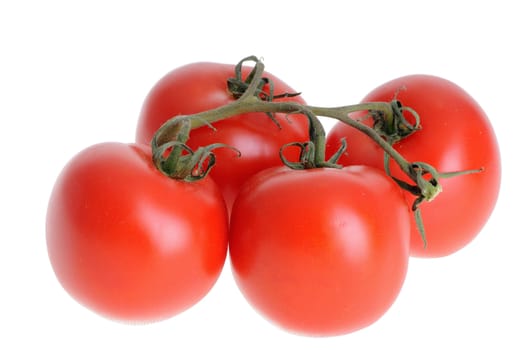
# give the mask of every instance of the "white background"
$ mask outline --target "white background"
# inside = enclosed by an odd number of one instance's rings
[[[283,1],[88,1],[2,1],[0,8],[0,204],[0,349],[42,348],[101,349],[191,349],[195,348],[296,349],[474,349],[479,348],[526,349],[526,261],[527,233],[523,203],[527,193],[520,163],[525,159],[526,101],[525,35],[527,27],[521,2],[505,1],[334,1],[293,2]],[[47,201],[54,181],[66,161],[83,148],[101,141],[132,142],[141,102],[152,85],[169,70],[186,63],[204,60],[231,63],[251,54],[263,57],[268,70],[299,90],[310,104],[332,106],[356,103],[373,88],[393,78],[410,73],[432,73],[452,80],[470,93],[488,113],[500,143],[503,166],[502,190],[498,205],[484,230],[470,246],[447,258],[433,260],[411,259],[406,282],[397,301],[383,318],[370,327],[350,335],[333,338],[311,338],[292,335],[267,322],[248,306],[233,282],[228,264],[214,289],[197,306],[166,322],[133,326],[105,320],[76,303],[58,284],[47,259],[44,226]]]

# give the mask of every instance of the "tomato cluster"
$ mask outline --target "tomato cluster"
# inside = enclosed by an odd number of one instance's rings
[[[389,146],[413,162],[430,162],[437,170],[436,178],[425,171],[424,181],[435,184],[440,179],[443,192],[431,202],[416,207],[416,188],[407,172],[386,156],[386,150],[364,133],[345,123],[337,123],[327,137],[327,162],[313,163],[313,138],[324,138],[305,102],[292,88],[266,71],[262,76],[247,66],[200,62],[176,68],[158,81],[146,97],[137,125],[136,144],[102,143],[83,150],[67,164],[56,181],[48,206],[46,229],[49,258],[60,284],[80,303],[108,318],[130,321],[149,321],[169,318],[196,304],[212,288],[224,266],[228,250],[234,277],[246,300],[267,318],[287,330],[300,334],[324,336],[344,334],[367,326],[381,317],[394,302],[404,282],[410,256],[436,257],[451,254],[468,244],[483,227],[497,201],[500,179],[499,149],[491,124],[482,109],[465,91],[445,79],[417,74],[390,81],[366,95],[363,103],[394,100],[412,109],[398,109],[405,122],[413,119],[415,130],[403,137],[382,136]],[[224,107],[235,105],[253,87],[253,107],[244,101],[239,114],[229,115],[214,122],[203,121],[206,111],[224,112]],[[350,113],[348,117],[376,130],[381,114],[366,108],[363,112]],[[184,128],[176,122],[196,114],[194,127],[182,138],[178,133]],[[190,166],[187,177],[173,178],[172,172],[160,171],[160,164],[181,174],[183,165]],[[426,232],[426,247],[413,215],[419,210]],[[462,176],[451,172],[469,169],[480,169]],[[177,126],[166,132],[164,127],[174,119]],[[167,147],[155,148],[161,139]]]

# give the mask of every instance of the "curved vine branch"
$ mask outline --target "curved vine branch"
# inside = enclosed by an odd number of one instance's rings
[[[345,140],[340,150],[328,160],[325,159],[325,131],[318,117],[322,116],[335,119],[352,127],[367,135],[384,150],[387,164],[388,158],[392,158],[413,183],[406,182],[392,176],[387,165],[385,171],[399,186],[416,197],[413,208],[417,222],[425,243],[424,232],[419,209],[420,202],[433,200],[442,190],[439,180],[443,177],[459,175],[482,171],[478,169],[445,174],[439,173],[432,165],[422,162],[408,162],[392,145],[420,129],[420,117],[410,106],[404,106],[396,99],[390,102],[370,102],[338,107],[322,107],[303,105],[295,102],[279,101],[280,98],[295,95],[286,93],[278,96],[273,96],[272,82],[263,76],[264,64],[254,56],[249,56],[236,65],[234,75],[227,84],[236,100],[224,106],[192,115],[171,118],[161,126],[152,139],[152,147],[156,166],[168,176],[189,181],[201,178],[209,172],[215,160],[212,150],[222,145],[209,145],[194,151],[185,146],[185,142],[189,140],[191,130],[203,126],[213,127],[213,123],[233,116],[251,112],[265,113],[277,123],[273,117],[275,113],[302,114],[309,120],[309,142],[297,142],[281,147],[295,146],[301,149],[299,162],[288,161],[280,154],[284,164],[294,169],[304,169],[324,167],[340,167],[337,162],[339,157],[345,150]],[[351,118],[350,113],[365,112],[375,120],[372,128],[358,120]],[[254,67],[244,81],[241,72],[243,63],[254,62]],[[403,115],[403,111],[407,111],[416,119],[413,124],[407,121]],[[270,83],[270,94],[263,93],[263,87]],[[204,163],[210,164],[207,168],[201,168]]]

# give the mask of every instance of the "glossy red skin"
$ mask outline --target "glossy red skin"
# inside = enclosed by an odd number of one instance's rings
[[[485,113],[474,99],[458,86],[447,80],[438,77],[426,75],[413,75],[396,79],[380,86],[367,95],[362,101],[391,101],[397,92],[397,97],[404,105],[412,107],[420,116],[422,129],[394,146],[407,160],[428,162],[441,172],[447,172],[471,169],[485,168],[481,173],[440,180],[444,191],[431,202],[421,204],[421,209],[428,243],[426,249],[415,225],[412,232],[411,255],[423,257],[439,257],[449,255],[463,248],[477,236],[489,218],[497,200],[500,184],[501,170],[498,143],[491,124]],[[342,137],[346,138],[349,151],[343,155],[340,161],[343,165],[364,164],[383,169],[383,151],[367,137],[347,125],[339,123],[328,133],[327,144],[328,153],[336,151]],[[404,179],[408,179],[392,160],[392,174]],[[407,193],[407,200],[409,204],[413,203],[414,197]],[[359,118],[363,115],[354,115]]]
[[[217,157],[217,162],[210,174],[220,187],[229,208],[231,207],[240,187],[246,179],[259,171],[269,167],[282,165],[279,155],[280,147],[286,143],[308,141],[308,121],[303,115],[292,115],[276,114],[276,118],[281,126],[281,130],[265,113],[248,113],[214,123],[216,131],[206,126],[192,131],[190,139],[187,144],[193,148],[214,143],[225,143],[238,149],[243,156],[239,157],[231,149],[218,149],[214,151]],[[234,65],[202,62],[182,66],[168,73],[155,84],[144,101],[136,132],[136,142],[150,144],[151,139],[158,128],[171,117],[179,115],[189,115],[223,106],[235,100],[227,88],[227,79],[234,76]],[[274,95],[296,91],[269,73],[263,74],[274,82]],[[292,101],[304,104],[304,100],[300,96],[291,98],[283,98],[278,101]],[[292,160],[299,153],[291,148],[284,153]],[[244,67],[243,73],[247,75],[251,67]]]
[[[400,189],[376,169],[358,166],[342,169],[292,170],[284,167],[264,170],[246,182],[233,206],[230,235],[230,256],[235,280],[248,302],[265,317],[288,331],[313,336],[330,336],[348,333],[367,326],[382,316],[396,299],[405,278],[409,254],[410,214]]]
[[[153,321],[168,318],[185,310],[200,300],[211,288],[219,276],[226,258],[228,230],[227,212],[220,191],[212,181],[207,179],[192,184],[169,179],[154,168],[148,150],[143,146],[114,143],[104,143],[90,147],[76,155],[66,166],[58,178],[51,195],[47,214],[46,231],[47,244],[50,261],[60,283],[75,299],[94,311],[109,318],[127,321]]]

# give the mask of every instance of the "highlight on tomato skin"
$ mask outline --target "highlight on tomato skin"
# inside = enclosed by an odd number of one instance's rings
[[[403,105],[412,107],[419,115],[421,128],[410,136],[394,144],[394,148],[407,159],[423,161],[434,166],[440,172],[451,172],[476,169],[483,169],[477,173],[440,179],[443,190],[433,201],[421,204],[421,211],[426,232],[427,244],[425,248],[416,225],[413,226],[411,238],[411,255],[419,257],[441,257],[455,253],[470,243],[480,232],[491,215],[498,198],[501,178],[501,165],[498,141],[488,117],[479,104],[462,88],[444,78],[428,75],[409,75],[392,80],[374,89],[361,101],[391,101],[396,97]],[[348,151],[341,157],[340,162],[345,165],[362,164],[384,169],[382,149],[357,130],[339,123],[328,132],[327,147],[328,153],[334,152],[339,146],[341,138],[345,138],[348,143]],[[404,180],[408,179],[392,160],[390,167],[392,175]],[[350,115],[355,119],[363,119],[365,124],[372,125],[372,118],[365,118],[365,112]],[[407,200],[410,207],[413,203],[415,197],[407,193]],[[407,119],[413,122],[413,117],[408,113]]]
[[[332,336],[346,334],[368,326],[379,319],[396,300],[406,276],[409,254],[411,216],[400,189],[380,171],[371,167],[354,166],[344,169],[324,168],[305,170],[293,170],[284,167],[269,169],[259,173],[246,182],[233,206],[229,244],[231,264],[236,283],[249,303],[267,319],[289,332],[310,336]]]
[[[151,322],[169,318],[186,310],[204,297],[216,282],[226,259],[228,236],[228,223],[226,207],[217,185],[210,179],[189,183],[168,178],[154,167],[148,148],[142,145],[115,143],[102,143],[90,147],[80,152],[64,167],[55,184],[49,202],[46,220],[46,239],[49,258],[59,282],[74,299],[91,310],[107,318],[128,322]]]

